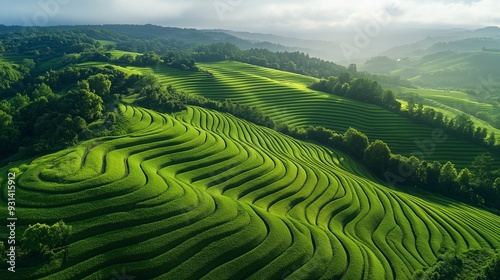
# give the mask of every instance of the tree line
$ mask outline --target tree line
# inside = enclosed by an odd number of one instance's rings
[[[496,145],[496,137],[493,131],[488,134],[488,130],[483,127],[476,126],[469,116],[465,114],[458,115],[451,119],[441,112],[429,107],[424,107],[422,102],[417,102],[413,96],[409,97],[407,109],[403,109],[400,102],[396,99],[396,95],[390,90],[385,90],[375,81],[363,78],[355,78],[349,73],[343,73],[336,77],[331,77],[314,82],[310,87],[312,89],[336,95],[354,99],[362,102],[379,105],[390,110],[398,113],[403,116],[431,126],[441,128],[450,133],[459,137],[486,148],[495,153],[500,152],[500,147]]]
[[[493,168],[493,158],[488,154],[483,154],[476,157],[470,166],[458,171],[453,163],[449,161],[444,164],[437,161],[430,162],[420,159],[415,156],[408,157],[398,154],[394,154],[386,143],[380,140],[370,142],[367,136],[354,128],[350,128],[343,134],[321,127],[309,127],[305,129],[287,128],[277,130],[303,140],[312,140],[331,148],[343,150],[361,162],[372,172],[391,186],[399,184],[409,186],[428,191],[441,194],[470,204],[492,208],[500,210],[500,171]]]
[[[493,208],[500,210],[500,170],[493,170],[493,159],[489,154],[478,155],[468,167],[458,171],[452,162],[442,163],[436,161],[428,162],[414,156],[408,157],[398,154],[394,154],[386,143],[380,140],[370,142],[367,136],[354,128],[349,128],[345,133],[339,133],[323,127],[311,126],[304,128],[298,128],[275,122],[257,108],[236,104],[229,100],[222,102],[180,92],[171,86],[163,87],[154,76],[144,76],[142,83],[146,85],[139,88],[140,96],[136,102],[142,106],[163,112],[177,112],[185,109],[187,105],[199,106],[229,113],[257,124],[265,126],[298,139],[315,141],[328,147],[344,151],[361,162],[372,172],[390,185],[401,184],[440,194],[471,204]]]

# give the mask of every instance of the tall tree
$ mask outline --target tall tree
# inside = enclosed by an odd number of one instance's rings
[[[393,91],[389,90],[385,90],[382,99],[382,103],[386,106],[388,107],[399,111],[401,107],[401,104],[398,100],[397,102],[396,96]]]
[[[413,113],[415,106],[415,100],[413,96],[411,96],[408,101],[408,111],[411,115]]]
[[[493,162],[494,160],[492,156],[486,153],[480,155],[475,158],[471,164],[470,169],[473,172],[476,185],[481,186],[491,186],[493,182]]]
[[[44,251],[49,250],[49,245],[51,244],[51,240],[49,232],[51,227],[46,224],[42,224],[38,223],[34,225],[30,225],[25,231],[21,239],[22,248],[27,254],[31,254],[40,255],[44,253]]]
[[[491,132],[489,137],[486,142],[488,146],[493,147],[494,147],[496,143],[496,139],[495,134],[494,132]]]
[[[441,190],[447,193],[453,192],[457,182],[458,175],[455,167],[454,164],[449,161],[441,168],[440,175],[440,182],[442,187],[444,188]]]
[[[73,116],[79,116],[83,118],[87,123],[91,123],[101,117],[104,109],[103,105],[103,101],[101,97],[87,90],[83,89],[77,89],[71,91],[66,95],[59,100],[59,107],[62,112],[66,112]]]
[[[51,98],[55,97],[53,92],[51,88],[47,85],[45,83],[41,83],[41,84],[36,85],[32,93],[33,100],[36,100],[41,97]]]
[[[88,78],[89,87],[92,92],[98,95],[104,99],[110,95],[110,91],[112,83],[111,82],[105,74],[99,73]]]
[[[354,156],[360,159],[361,159],[363,154],[369,143],[368,138],[367,136],[357,130],[353,128],[349,128],[343,136],[343,143],[347,150],[351,152]]]
[[[470,189],[473,176],[472,172],[467,168],[463,168],[458,175],[457,180],[459,184],[462,191],[466,191]]]
[[[391,158],[391,151],[387,144],[380,140],[376,140],[368,145],[368,146],[365,150],[363,155],[363,159],[366,165],[378,174],[380,175],[384,174],[387,170],[390,158]]]

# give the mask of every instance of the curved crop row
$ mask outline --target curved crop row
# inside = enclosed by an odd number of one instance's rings
[[[143,279],[281,279],[286,277],[304,279],[368,279],[407,278],[417,270],[433,263],[440,249],[500,248],[500,228],[498,216],[436,197],[426,198],[387,189],[371,178],[366,178],[367,171],[353,163],[345,154],[300,141],[238,119],[230,115],[191,106],[187,111],[174,117],[122,104],[121,110],[131,123],[131,133],[125,136],[97,139],[67,150],[35,160],[19,177],[17,192],[21,227],[41,221],[49,223],[62,219],[73,226],[74,233],[63,265],[49,270],[20,269],[15,277],[51,279],[91,279],[112,278],[112,274],[125,268],[128,274]]]
[[[486,152],[485,149],[451,135],[447,139],[445,143],[436,143],[435,149],[429,152],[428,147],[423,148],[419,143],[426,141],[433,141],[433,129],[375,105],[360,102],[311,90],[307,88],[316,79],[309,77],[237,62],[200,63],[200,67],[213,75],[197,72],[188,73],[184,71],[163,67],[153,69],[145,68],[133,68],[139,71],[153,73],[165,84],[171,84],[177,88],[186,92],[200,95],[217,100],[231,99],[236,102],[250,106],[256,106],[275,120],[297,127],[303,127],[311,125],[326,127],[341,132],[346,131],[349,127],[353,127],[363,132],[372,140],[379,139],[389,144],[394,153],[406,155],[418,154],[420,158],[430,161],[437,160],[443,162],[450,160],[458,167],[462,168],[470,164],[476,155]],[[494,165],[500,166],[498,162]]]

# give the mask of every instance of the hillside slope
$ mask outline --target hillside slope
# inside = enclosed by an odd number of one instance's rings
[[[107,279],[117,272],[123,271],[140,279],[333,279],[405,279],[417,270],[434,263],[439,252],[446,250],[462,251],[471,248],[500,248],[500,226],[496,215],[445,199],[421,194],[416,196],[381,186],[361,167],[344,154],[297,140],[238,119],[230,115],[195,107],[175,117],[121,104],[122,113],[128,118],[132,132],[125,136],[96,139],[58,153],[42,157],[17,169],[19,180],[17,190],[19,223],[25,226],[38,222],[55,222],[61,219],[73,226],[74,233],[67,251],[65,263],[60,266],[56,263],[44,270],[30,269],[20,270],[14,275],[15,279]],[[4,190],[1,208],[6,205]]]
[[[451,160],[459,169],[469,165],[477,155],[487,152],[484,148],[450,135],[445,143],[437,144],[434,152],[430,153],[421,150],[418,143],[432,140],[433,128],[408,119],[375,105],[360,102],[307,89],[315,79],[310,77],[242,63],[225,61],[216,63],[201,63],[200,67],[210,72],[213,76],[200,72],[187,72],[165,67],[147,68],[128,68],[144,73],[153,73],[165,84],[170,84],[179,89],[189,93],[201,95],[216,100],[231,99],[236,102],[250,106],[256,106],[275,120],[283,122],[295,127],[305,127],[310,125],[321,126],[341,132],[346,131],[350,126],[364,132],[371,140],[379,139],[389,144],[393,152],[405,155],[426,153],[420,158],[429,161],[437,160],[443,162]],[[495,165],[500,167],[498,160]]]

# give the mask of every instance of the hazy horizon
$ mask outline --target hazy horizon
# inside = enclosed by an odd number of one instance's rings
[[[220,29],[292,36],[311,39],[320,37],[331,32],[354,32],[363,28],[377,32],[380,28],[397,30],[402,28],[423,29],[442,29],[457,28],[474,29],[490,26],[497,26],[500,22],[500,16],[496,13],[500,8],[500,3],[493,0],[463,0],[417,1],[409,0],[373,2],[364,0],[354,0],[347,3],[334,3],[322,0],[316,0],[305,3],[296,0],[288,1],[275,0],[271,1],[223,0],[205,1],[201,3],[191,0],[176,1],[145,0],[138,2],[112,0],[107,2],[92,0],[87,1],[65,0],[16,1],[6,0],[0,14],[0,24],[30,26],[75,25],[110,24],[151,24],[184,28],[211,29]]]

